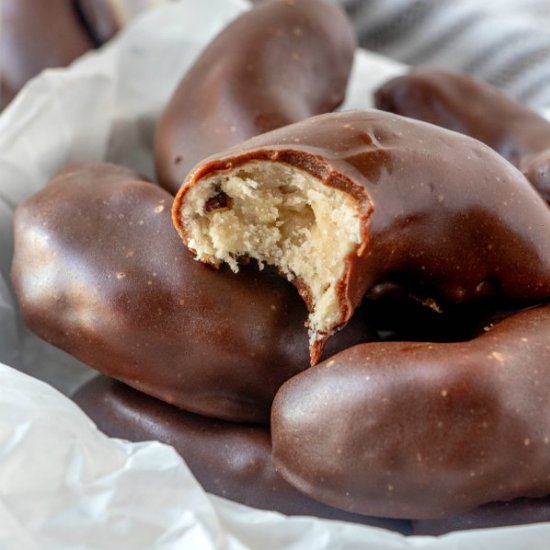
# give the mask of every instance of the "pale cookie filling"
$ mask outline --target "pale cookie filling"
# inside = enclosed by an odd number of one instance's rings
[[[308,319],[311,343],[326,334],[341,318],[336,286],[344,274],[346,257],[357,249],[360,242],[361,229],[357,203],[346,192],[325,185],[309,173],[289,165],[267,161],[251,161],[230,172],[217,173],[203,179],[188,191],[181,210],[181,219],[188,236],[188,246],[195,251],[198,260],[214,263],[226,262],[234,272],[238,271],[238,258],[245,256],[257,259],[261,267],[265,264],[276,266],[291,281],[296,277],[308,288],[313,308]]]

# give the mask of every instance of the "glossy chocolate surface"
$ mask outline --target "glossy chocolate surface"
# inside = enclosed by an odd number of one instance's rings
[[[509,98],[497,89],[465,75],[439,70],[424,70],[397,77],[384,85],[375,93],[375,103],[378,108],[398,114],[428,122],[468,135],[485,143],[522,170],[531,182],[546,200],[550,200],[550,160],[546,165],[546,183],[536,176],[536,167],[527,168],[525,157],[550,149],[550,123],[532,110]],[[550,150],[545,156],[550,158]]]
[[[343,190],[355,199],[362,219],[362,244],[347,260],[345,272],[338,285],[341,320],[334,328],[344,324],[369,290],[380,284],[392,283],[444,310],[447,304],[499,299],[504,303],[529,304],[550,297],[550,218],[547,207],[520,172],[487,146],[468,137],[428,124],[374,110],[321,115],[256,137],[220,155],[213,156],[196,167],[176,197],[173,208],[174,221],[183,240],[187,243],[187,234],[179,214],[189,189],[205,178],[244,166],[249,162],[259,160],[289,164],[320,179],[323,184]]]
[[[90,49],[100,45],[107,40],[118,30],[118,26],[112,18],[113,14],[106,0],[85,0],[81,10],[80,2],[76,0],[2,0],[0,18],[2,25],[0,36],[0,58],[1,62],[0,83],[0,109],[6,106],[9,102],[28,80],[46,68],[65,66]],[[87,19],[93,13],[95,19]],[[95,26],[101,21],[101,29]]]
[[[271,459],[271,444],[269,430],[263,427],[225,422],[187,413],[105,377],[97,377],[78,390],[73,398],[103,432],[111,436],[136,441],[156,440],[172,445],[184,459],[191,470],[206,491],[258,508],[277,511],[291,515],[308,515],[374,525],[403,532],[410,532],[410,522],[368,517],[351,514],[324,505],[300,493],[275,472]]]
[[[520,164],[520,168],[527,178],[546,202],[550,204],[550,147],[538,153],[524,156],[521,160]]]
[[[413,522],[414,535],[441,535],[453,531],[532,524],[550,521],[550,497],[534,499],[517,499],[507,502],[492,503],[463,514],[439,520],[421,520]]]
[[[287,379],[309,366],[305,320],[307,312],[294,288],[279,276],[248,267],[236,275],[227,270],[216,271],[195,261],[182,246],[170,220],[171,195],[155,185],[139,180],[131,171],[112,165],[83,164],[61,170],[45,188],[20,204],[15,215],[15,250],[12,275],[24,321],[36,334],[96,369],[165,401],[197,413],[235,421],[268,422],[271,402],[278,387]],[[353,326],[334,343],[332,353],[372,337],[364,321],[358,317]]]
[[[481,336],[468,342],[443,344],[394,342],[360,345],[344,351],[316,367],[298,375],[284,385],[276,396],[272,411],[273,454],[276,467],[298,489],[323,502],[355,513],[421,519],[445,517],[473,509],[485,503],[524,497],[540,497],[550,494],[550,323],[550,305],[537,307],[512,315]]]
[[[155,141],[155,162],[159,183],[173,194],[177,192],[190,169],[198,162],[212,154],[228,148],[256,135],[314,115],[334,110],[343,100],[355,48],[354,30],[339,7],[320,0],[271,0],[243,14],[221,32],[204,50],[178,86],[158,125]]]
[[[462,74],[437,70],[413,72],[394,79],[381,87],[375,94],[375,101],[378,108],[398,114],[428,122],[471,136],[487,144],[517,166],[524,155],[538,152],[550,147],[550,123],[530,109],[509,98],[497,89],[489,85]]]

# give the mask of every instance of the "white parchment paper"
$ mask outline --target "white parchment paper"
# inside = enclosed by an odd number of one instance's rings
[[[204,493],[178,455],[169,447],[158,443],[132,444],[103,436],[74,404],[50,385],[69,393],[92,373],[76,360],[39,340],[24,329],[19,319],[9,279],[12,250],[12,210],[24,198],[42,187],[56,170],[68,162],[87,160],[113,160],[153,176],[151,149],[155,121],[183,73],[206,43],[231,19],[248,7],[245,0],[183,0],[157,8],[137,19],[126,31],[101,51],[88,54],[68,69],[48,70],[31,82],[0,117],[0,361],[11,367],[0,365],[0,549],[154,549],[158,548],[288,550],[381,549],[542,549],[550,549],[550,524],[455,533],[442,537],[405,537],[385,530],[310,518],[288,518],[276,513],[254,510]],[[371,106],[371,93],[381,82],[405,70],[404,66],[362,51],[357,56],[345,109]],[[27,372],[52,384],[41,382],[22,373]]]

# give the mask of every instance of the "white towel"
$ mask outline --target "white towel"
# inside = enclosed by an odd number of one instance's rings
[[[464,72],[499,87],[510,96],[537,109],[550,108],[550,0],[339,0],[355,23],[361,46],[414,66],[437,67]]]

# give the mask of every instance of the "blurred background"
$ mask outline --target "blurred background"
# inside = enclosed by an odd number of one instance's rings
[[[342,4],[355,25],[360,43],[363,47],[413,66],[440,67],[464,72],[497,86],[513,98],[538,109],[550,107],[550,0],[398,0],[329,0]],[[5,107],[27,80],[45,68],[66,65],[90,49],[101,47],[139,13],[171,1],[200,2],[205,0],[0,0],[0,108]]]
[[[340,0],[354,22],[362,46],[414,66],[431,66],[464,72],[497,86],[511,96],[536,108],[547,107],[550,103],[550,1],[544,0]]]

